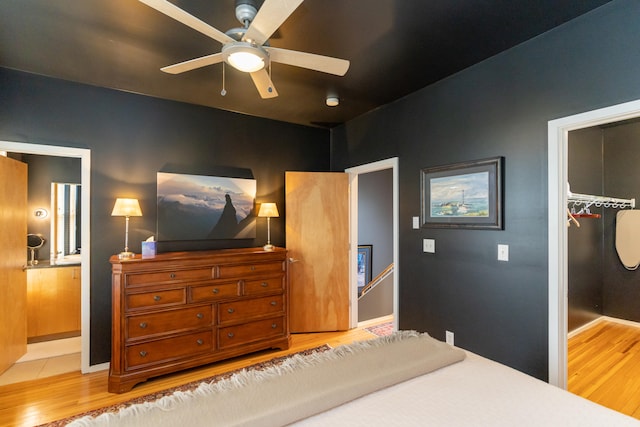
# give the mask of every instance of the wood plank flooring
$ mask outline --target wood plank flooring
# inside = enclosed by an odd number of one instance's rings
[[[373,334],[363,329],[371,323],[349,331],[292,335],[292,345],[287,351],[265,351],[206,366],[152,379],[138,385],[131,392],[120,394],[107,393],[107,371],[103,371],[84,375],[76,372],[20,383],[0,386],[0,426],[33,426],[65,418],[77,414],[126,401],[130,399],[247,366],[281,356],[327,344],[333,347],[357,341],[375,338]]]
[[[583,397],[607,407],[631,416],[640,419],[640,327],[603,320],[596,323],[591,327],[569,339],[568,346],[568,390]]]
[[[375,336],[365,330],[364,326],[350,331],[292,335],[292,347],[286,351],[264,351],[207,366],[149,380],[138,385],[130,393],[112,394],[107,392],[107,371],[82,375],[77,372],[0,387],[0,426],[34,426],[125,401],[130,399],[250,365],[284,355],[319,346],[326,343],[333,347],[359,340],[370,339]],[[569,339],[568,389],[574,393],[613,409],[640,419],[640,328],[612,322],[603,321]]]

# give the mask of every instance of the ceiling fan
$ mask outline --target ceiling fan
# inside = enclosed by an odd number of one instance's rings
[[[259,10],[255,0],[236,0],[236,16],[243,26],[224,32],[220,31],[176,6],[167,0],[138,0],[143,3],[223,44],[220,52],[160,68],[163,72],[177,74],[214,64],[224,62],[241,71],[249,73],[262,98],[273,98],[279,96],[267,71],[271,62],[276,62],[342,76],[347,72],[350,63],[346,60],[303,52],[272,47],[267,43],[270,37],[304,0],[265,0]]]

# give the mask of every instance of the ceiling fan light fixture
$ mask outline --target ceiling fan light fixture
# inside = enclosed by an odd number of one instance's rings
[[[232,66],[240,71],[250,73],[258,71],[262,69],[267,65],[268,59],[268,55],[264,49],[246,42],[235,42],[223,46],[222,51],[225,62]]]

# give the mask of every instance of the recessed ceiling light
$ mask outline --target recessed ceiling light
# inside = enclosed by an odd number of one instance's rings
[[[326,98],[326,105],[332,107],[338,106],[339,104],[339,98],[334,96],[330,96]]]

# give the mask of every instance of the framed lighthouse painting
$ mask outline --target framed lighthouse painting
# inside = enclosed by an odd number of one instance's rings
[[[503,157],[485,159],[421,169],[421,226],[427,228],[504,229],[503,214]]]

